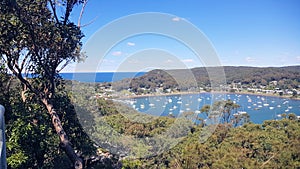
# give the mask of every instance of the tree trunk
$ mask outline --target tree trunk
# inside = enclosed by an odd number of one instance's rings
[[[75,169],[81,169],[83,168],[83,164],[82,159],[79,158],[72,147],[67,135],[64,130],[61,123],[60,119],[53,106],[47,99],[42,99],[43,104],[45,105],[51,117],[52,123],[55,129],[55,130],[59,137],[60,141],[60,146],[65,152],[71,161],[73,162],[74,166]]]

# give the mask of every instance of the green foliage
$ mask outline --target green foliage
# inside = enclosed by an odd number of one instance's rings
[[[199,136],[201,135],[202,129],[198,127],[193,134],[188,135],[182,142],[170,150],[163,153],[155,157],[144,159],[136,160],[132,162],[125,161],[124,168],[178,168],[183,169],[188,168],[192,169],[197,168],[277,168],[297,168],[300,164],[299,142],[300,136],[300,123],[298,120],[288,119],[284,119],[279,121],[269,120],[271,121],[266,121],[261,125],[249,123],[237,128],[231,128],[230,125],[222,124],[218,126],[213,134],[206,142],[202,143],[199,140]]]
[[[113,87],[118,91],[125,89],[126,90],[130,87],[132,91],[138,94],[141,94],[140,88],[150,89],[149,92],[155,92],[155,88],[163,87],[163,89],[169,88],[175,90],[185,91],[202,87],[207,91],[211,90],[208,88],[211,84],[209,76],[205,67],[198,68],[189,69],[167,70],[153,70],[140,77],[135,78],[131,79],[126,79],[119,82],[114,82]],[[226,66],[222,68],[224,68],[227,84],[236,83],[240,83],[243,85],[250,87],[263,85],[268,87],[270,89],[280,88],[281,89],[295,89],[299,88],[300,71],[299,66],[295,66],[276,68],[268,68],[246,67],[240,67]],[[272,81],[278,81],[277,85],[268,85]],[[235,91],[234,88],[230,90]]]
[[[67,106],[70,102],[66,96],[59,93],[60,82],[58,73],[67,65],[71,62],[78,61],[82,58],[80,51],[82,45],[81,40],[83,35],[79,27],[69,20],[70,15],[74,6],[84,3],[82,0],[65,0],[59,1],[53,0],[43,1],[37,0],[33,1],[6,0],[0,2],[0,48],[1,64],[3,59],[7,68],[10,70],[11,74],[21,82],[20,88],[22,100],[11,101],[10,103],[8,112],[12,112],[9,123],[13,125],[16,129],[11,129],[11,134],[13,137],[9,140],[11,144],[10,149],[12,156],[22,154],[27,158],[26,162],[21,158],[19,162],[8,158],[14,163],[9,163],[16,167],[27,168],[31,167],[36,168],[51,166],[52,160],[61,158],[53,155],[58,151],[52,144],[52,131],[51,122],[60,139],[60,145],[72,161],[82,165],[80,160],[75,153],[65,133],[71,133],[70,140],[75,142],[73,147],[81,147],[77,144],[81,141],[85,145],[83,140],[74,141],[77,136],[87,138],[83,133],[78,124],[75,113],[71,113],[71,108]],[[20,145],[20,152],[12,148],[16,146]],[[60,110],[57,117],[53,108]],[[88,149],[79,149],[80,153],[85,154],[84,150],[88,151]],[[65,131],[62,126],[73,127]],[[11,98],[15,99],[19,96],[15,94]],[[64,124],[62,125],[58,115],[61,118]],[[14,102],[20,107],[14,107]],[[53,122],[45,120],[52,118]],[[48,114],[54,114],[51,118]],[[7,96],[6,99],[11,99]],[[16,120],[19,123],[15,124]]]
[[[9,101],[6,105],[6,111],[5,115],[6,119],[7,154],[7,160],[9,168],[68,168],[72,165],[65,153],[61,151],[58,145],[59,141],[48,115],[44,107],[36,103],[36,101],[28,99],[24,103],[21,99],[20,92],[20,85],[16,80],[12,80],[5,102]],[[92,156],[96,155],[96,149],[93,144],[94,144],[83,131],[75,113],[74,108],[67,97],[67,93],[61,91],[55,96],[56,103],[54,104],[56,109],[60,112],[59,116],[63,119],[63,124],[66,128],[66,130],[74,146],[82,156],[84,159],[88,159]],[[0,88],[1,91],[4,88]]]

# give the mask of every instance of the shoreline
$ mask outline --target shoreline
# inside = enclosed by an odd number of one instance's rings
[[[170,93],[152,94],[139,95],[129,96],[121,96],[116,98],[119,99],[131,99],[147,97],[153,97],[168,96],[181,95],[198,94],[208,93],[221,94],[234,94],[251,95],[261,96],[274,97],[286,99],[296,100],[300,100],[300,98],[291,98],[291,96],[281,96],[272,94],[262,93],[243,92],[233,92],[215,91],[208,92],[204,91],[199,91],[201,92],[184,92]]]

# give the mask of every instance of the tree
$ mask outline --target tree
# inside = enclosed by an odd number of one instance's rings
[[[83,36],[79,26],[70,21],[69,18],[73,8],[76,5],[85,5],[86,0],[51,0],[43,1],[37,0],[33,1],[25,0],[21,1],[11,0],[5,0],[0,2],[0,25],[0,54],[6,65],[13,75],[18,78],[22,85],[24,95],[23,102],[26,98],[25,93],[29,93],[36,98],[37,102],[43,105],[47,110],[54,128],[60,140],[60,146],[65,152],[76,168],[82,168],[82,161],[75,152],[62,125],[58,112],[56,112],[54,103],[55,99],[56,89],[60,82],[58,73],[67,65],[71,62],[78,61],[82,58],[80,51],[82,45],[81,40]]]
[[[200,110],[200,112],[205,113],[206,117],[210,119],[217,120],[215,122],[219,121],[219,117],[220,119],[220,123],[230,123],[236,126],[240,124],[247,123],[251,120],[250,119],[249,115],[245,112],[237,113],[236,111],[235,113],[233,112],[238,110],[237,109],[241,106],[237,104],[230,100],[226,100],[228,101],[219,101],[215,102],[212,106],[208,105],[204,105]]]

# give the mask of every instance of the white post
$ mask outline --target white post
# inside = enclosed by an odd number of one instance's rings
[[[5,169],[7,168],[6,159],[6,149],[5,132],[5,126],[4,115],[5,109],[1,104],[0,107],[0,169]]]

